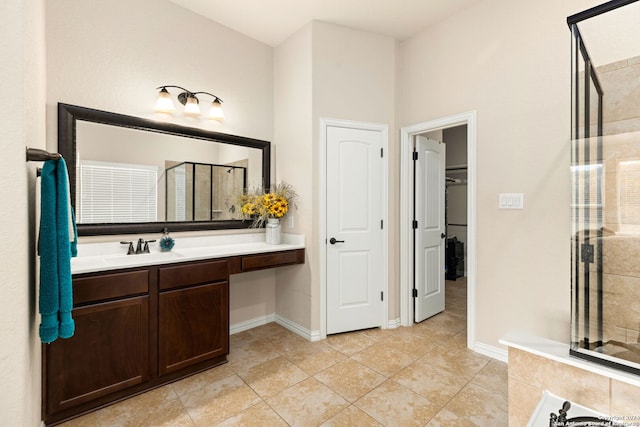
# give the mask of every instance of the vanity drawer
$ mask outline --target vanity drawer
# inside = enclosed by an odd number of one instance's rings
[[[227,259],[222,260],[163,267],[159,269],[159,289],[163,290],[188,286],[228,280],[228,264]]]
[[[242,256],[241,267],[243,272],[281,266],[304,263],[304,249],[276,252],[266,254]]]
[[[141,270],[129,272],[102,274],[95,276],[76,278],[73,279],[73,295],[74,305],[92,302],[148,293],[149,287],[149,270]]]

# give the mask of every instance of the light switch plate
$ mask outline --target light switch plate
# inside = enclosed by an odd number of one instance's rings
[[[524,209],[524,193],[499,193],[499,209]]]

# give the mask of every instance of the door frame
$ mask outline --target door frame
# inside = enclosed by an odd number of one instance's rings
[[[474,350],[475,344],[476,321],[475,317],[476,307],[476,245],[477,193],[476,176],[477,162],[476,155],[477,137],[476,110],[402,127],[400,133],[401,154],[400,189],[400,320],[402,326],[409,326],[413,325],[412,272],[414,267],[413,246],[413,207],[414,203],[412,190],[413,176],[412,143],[415,136],[423,133],[445,129],[462,125],[467,125],[467,163],[468,167],[467,208],[467,347]]]
[[[389,156],[388,143],[388,125],[384,124],[361,122],[321,117],[320,122],[320,131],[318,148],[319,170],[318,194],[319,218],[317,245],[319,257],[320,295],[320,339],[325,339],[327,335],[327,282],[326,277],[327,257],[326,230],[327,214],[326,210],[327,188],[326,182],[327,174],[326,168],[327,162],[327,146],[326,142],[327,130],[329,126],[363,130],[371,130],[380,132],[382,137],[382,146],[384,155],[382,165],[381,189],[382,219],[385,225],[382,235],[382,251],[381,255],[383,260],[388,260],[388,241],[389,237],[388,202],[388,160]],[[381,322],[381,327],[386,329],[388,322],[389,291],[388,286],[388,261],[382,263],[382,290],[385,296],[385,302]]]

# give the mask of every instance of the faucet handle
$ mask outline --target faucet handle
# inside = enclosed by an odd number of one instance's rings
[[[119,243],[124,244],[128,244],[128,250],[127,255],[130,255],[135,254],[135,251],[133,247],[133,242],[129,241],[122,241]]]
[[[154,239],[152,240],[148,240],[144,242],[144,249],[143,247],[142,253],[150,253],[149,246],[148,244],[157,241]]]

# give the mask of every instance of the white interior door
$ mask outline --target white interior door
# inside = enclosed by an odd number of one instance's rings
[[[414,250],[414,263],[415,275],[413,297],[414,295],[414,322],[420,322],[444,310],[445,304],[445,291],[444,287],[445,265],[445,195],[446,149],[446,144],[417,135],[415,143],[414,166],[415,185],[414,190],[415,197]]]
[[[328,126],[326,132],[327,159],[326,164],[326,231],[327,330],[329,334],[381,326],[383,317],[383,263],[387,261],[382,259],[383,232],[382,185],[382,144],[383,134],[379,131],[333,126]]]

